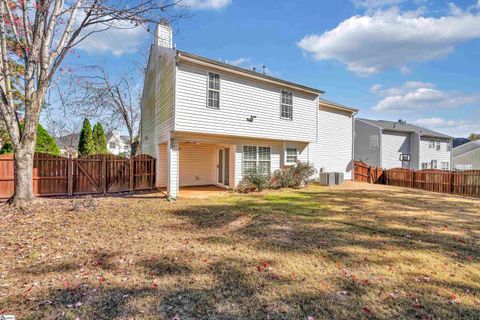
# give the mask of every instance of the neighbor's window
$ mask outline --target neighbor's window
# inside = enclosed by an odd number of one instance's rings
[[[373,135],[371,136],[370,137],[370,149],[378,149],[379,147],[379,136],[377,135]]]
[[[111,149],[115,149],[116,148],[116,144],[114,143],[109,143],[109,148]]]
[[[442,165],[442,170],[449,170],[449,162],[443,162],[441,163]]]
[[[432,160],[431,163],[431,168],[434,169],[438,169],[437,162],[437,160]]]
[[[437,142],[436,145],[436,151],[440,151],[441,149],[441,142]]]
[[[434,140],[430,140],[429,143],[429,147],[430,149],[434,149],[435,147],[435,141]]]
[[[298,153],[297,148],[286,148],[286,164],[294,164],[297,162],[298,158]]]
[[[428,169],[428,163],[427,162],[423,162],[421,165],[422,170],[424,170]]]
[[[208,99],[207,106],[211,108],[214,108],[219,109],[220,93],[220,75],[218,74],[213,73],[209,72],[208,77]]]
[[[450,152],[451,150],[451,144],[449,143],[447,143],[447,152]]]
[[[281,106],[281,118],[290,119],[294,118],[293,117],[293,93],[291,92],[286,91],[282,91]]]
[[[242,173],[246,174],[257,169],[261,172],[265,174],[270,174],[271,168],[271,147],[243,146],[243,160]]]

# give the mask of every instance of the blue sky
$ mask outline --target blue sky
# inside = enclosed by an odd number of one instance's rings
[[[472,132],[480,132],[480,0],[446,2],[422,0],[358,0],[326,1],[220,0],[184,0],[189,7],[186,11],[192,16],[175,22],[174,42],[179,49],[215,59],[219,58],[248,68],[266,65],[271,75],[325,90],[324,98],[359,108],[359,117],[394,120],[402,119],[456,136],[465,136]],[[135,68],[132,61],[140,61],[152,40],[151,35],[140,29],[102,35],[79,47],[80,57],[76,63],[104,63],[112,73],[132,72]]]

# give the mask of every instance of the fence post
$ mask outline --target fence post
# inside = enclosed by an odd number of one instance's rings
[[[67,192],[69,196],[73,195],[73,159],[69,156],[67,160]]]
[[[450,193],[453,194],[455,193],[454,188],[454,178],[455,176],[453,171],[449,171],[450,179]]]
[[[131,156],[129,160],[129,188],[130,192],[134,191],[134,160],[132,156]]]
[[[107,176],[106,172],[107,166],[107,160],[105,156],[105,155],[102,154],[101,157],[101,185],[102,191],[105,195],[107,191]]]

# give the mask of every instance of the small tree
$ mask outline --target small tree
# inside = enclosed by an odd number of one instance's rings
[[[100,154],[106,154],[108,153],[107,148],[107,142],[105,133],[103,127],[101,123],[97,122],[94,126],[93,131],[93,141],[95,148],[95,153]]]
[[[480,134],[472,133],[471,133],[468,138],[469,140],[474,141],[480,140]]]
[[[50,153],[48,154],[60,155],[60,151],[58,147],[54,138],[44,129],[42,125],[39,124],[37,130],[37,138],[35,152]]]
[[[55,140],[40,123],[37,128],[37,139],[35,148],[35,152],[47,153],[56,155],[60,155],[60,151]],[[10,140],[7,140],[1,149],[0,154],[10,153],[14,152],[13,146]],[[23,132],[23,124],[21,124],[20,128]]]
[[[91,125],[88,119],[89,118],[85,118],[79,138],[78,151],[79,156],[84,156],[93,155],[95,152],[95,147],[92,135],[92,130]]]

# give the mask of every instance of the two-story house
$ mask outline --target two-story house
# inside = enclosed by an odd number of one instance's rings
[[[389,169],[394,168],[405,168],[417,170],[424,169],[435,169],[450,170],[452,161],[452,145],[453,137],[424,128],[410,124],[400,120],[396,122],[381,120],[373,120],[357,118],[355,122],[355,159],[366,163],[373,166]]]
[[[235,188],[247,171],[258,167],[266,173],[271,173],[282,167],[294,164],[298,160],[313,163],[318,170],[343,172],[346,179],[351,179],[353,159],[353,123],[357,110],[318,98],[323,91],[211,59],[174,49],[172,43],[172,31],[169,25],[160,23],[155,31],[156,39],[150,51],[141,105],[142,152],[157,157],[157,187],[167,187],[168,196],[177,197],[180,186],[214,185]]]

